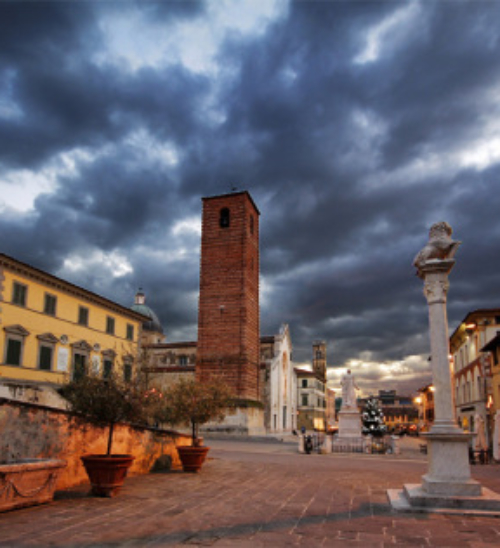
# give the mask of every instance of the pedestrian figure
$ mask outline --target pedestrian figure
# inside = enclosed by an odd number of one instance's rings
[[[313,443],[312,436],[310,435],[308,435],[305,440],[305,446],[304,446],[306,454],[311,454],[311,453],[313,449]]]

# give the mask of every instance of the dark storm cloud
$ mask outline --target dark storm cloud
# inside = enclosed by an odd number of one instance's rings
[[[165,2],[145,2],[140,0],[136,0],[133,5],[143,11],[144,14],[154,22],[160,21],[167,21],[172,18],[180,20],[202,15],[206,10],[206,4],[201,0],[172,0]],[[118,2],[118,4],[123,4],[123,2]]]
[[[100,251],[125,257],[132,271],[118,278],[100,276],[98,267],[66,273],[74,281],[127,304],[139,285],[144,287],[170,338],[196,337],[199,234],[193,226],[199,223],[202,196],[225,193],[233,186],[250,190],[261,211],[262,334],[276,333],[283,322],[290,323],[296,361],[309,361],[312,339],[326,339],[329,345],[329,362],[337,366],[364,355],[375,363],[428,354],[427,313],[421,281],[414,276],[413,257],[426,242],[428,229],[434,221],[448,220],[462,243],[451,279],[449,314],[452,329],[471,309],[500,305],[498,282],[500,154],[493,149],[484,166],[465,161],[466,154],[493,144],[499,135],[497,100],[500,78],[500,15],[495,2],[293,2],[268,26],[254,33],[232,32],[222,36],[215,60],[217,70],[194,72],[178,61],[129,69],[106,58],[107,34],[101,20],[123,13],[172,30],[172,23],[199,23],[210,16],[209,3],[175,2],[0,4],[0,84],[7,116],[0,118],[0,173],[8,174],[12,168],[45,169],[62,151],[85,150],[89,158],[76,161],[75,172],[58,174],[55,189],[38,196],[33,213],[7,213],[0,220],[3,251],[52,271],[60,271],[69,256]],[[160,142],[176,157],[167,163],[152,152]],[[393,381],[406,388],[412,385],[407,369]],[[364,372],[372,387],[382,372]],[[191,227],[177,232],[174,227],[188,218]],[[141,35],[129,39],[140,52]],[[145,141],[134,148],[132,135]],[[420,376],[425,368],[412,362]],[[195,26],[188,39],[197,41]]]
[[[0,127],[1,162],[5,166],[28,167],[37,166],[52,155],[62,150],[87,146],[99,147],[144,124],[165,138],[173,138],[184,144],[196,129],[197,101],[205,86],[203,79],[191,74],[180,66],[158,72],[146,68],[130,75],[112,66],[97,66],[90,57],[103,45],[104,36],[97,26],[99,3],[43,3],[37,4],[1,4],[0,9],[3,15],[0,19],[0,74],[9,79],[13,104],[24,114],[3,121]],[[104,4],[102,8],[121,7],[116,4]]]

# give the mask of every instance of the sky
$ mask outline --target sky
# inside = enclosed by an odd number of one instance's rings
[[[0,251],[130,307],[139,286],[162,321],[168,342],[196,340],[202,197],[228,193],[233,188],[249,191],[261,211],[261,335],[277,334],[282,323],[290,325],[295,364],[310,363],[314,339],[327,341],[330,386],[337,387],[340,375],[350,366],[364,395],[388,388],[408,395],[430,381],[427,304],[411,261],[427,240],[430,225],[443,220],[451,224],[455,238],[462,241],[450,279],[448,315],[451,332],[470,310],[500,306],[500,2],[479,0],[303,1],[273,0],[77,1],[0,1]]]

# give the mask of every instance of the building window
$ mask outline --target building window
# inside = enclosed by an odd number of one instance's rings
[[[126,336],[127,340],[133,341],[134,339],[134,326],[131,324],[127,324],[126,332]]]
[[[38,362],[38,368],[42,370],[48,371],[52,371],[53,358],[54,354],[55,346],[58,340],[55,336],[50,333],[46,333],[36,337],[39,341]]]
[[[20,306],[24,307],[26,306],[27,286],[18,282],[14,282],[13,285],[12,303]]]
[[[89,309],[85,307],[81,306],[79,307],[78,320],[78,324],[85,326],[88,326],[89,313]]]
[[[221,228],[228,228],[230,225],[230,210],[227,208],[222,208],[220,211],[220,216],[219,223]]]
[[[75,352],[73,356],[73,380],[78,380],[84,377],[86,374],[87,355]]]
[[[48,315],[55,316],[56,314],[56,309],[57,297],[53,295],[46,293],[45,292],[44,309],[44,313]]]
[[[80,341],[72,345],[73,355],[73,380],[78,380],[84,377],[87,373],[87,366],[90,353],[92,349],[90,345],[85,341]]]
[[[39,347],[39,361],[38,365],[39,369],[49,371],[52,369],[52,365],[53,347],[42,344]]]
[[[116,355],[115,351],[111,349],[110,350],[106,350],[102,352],[103,360],[103,369],[102,373],[104,378],[110,378],[113,372],[114,362]]]
[[[8,337],[7,342],[6,356],[5,363],[8,365],[14,365],[18,366],[21,365],[22,345],[22,338],[21,340],[12,337]]]
[[[6,334],[4,362],[7,365],[19,366],[22,365],[23,360],[24,338],[29,335],[29,332],[19,325],[14,325],[4,328]]]
[[[181,355],[179,358],[179,365],[184,366],[188,365],[188,359],[186,355]]]
[[[302,406],[308,406],[308,395],[302,395]]]
[[[113,364],[112,360],[108,359],[104,359],[103,366],[103,378],[110,378],[112,373],[113,365]]]
[[[115,319],[109,316],[108,316],[106,320],[106,333],[109,334],[114,335],[115,333]]]
[[[303,379],[302,382],[302,386],[303,388],[307,388],[307,379]]]
[[[125,382],[130,382],[132,378],[132,362],[127,360],[124,364],[123,369],[123,377]]]

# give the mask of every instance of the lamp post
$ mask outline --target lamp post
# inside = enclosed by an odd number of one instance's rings
[[[417,405],[418,415],[417,434],[419,434],[421,429],[422,429],[423,421],[422,417],[423,415],[423,398],[420,396],[414,398],[414,403]]]

